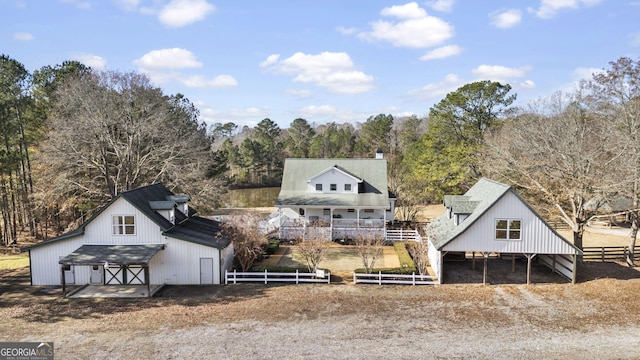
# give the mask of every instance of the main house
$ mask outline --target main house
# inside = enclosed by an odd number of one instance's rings
[[[510,186],[482,178],[463,195],[448,195],[443,199],[447,211],[427,226],[427,234],[429,241],[429,262],[441,282],[446,275],[445,259],[448,254],[480,254],[484,259],[484,281],[486,281],[487,258],[490,254],[511,255],[512,260],[517,256],[524,256],[527,260],[527,283],[530,283],[531,261],[535,258],[558,273],[575,282],[576,274],[576,256],[580,255],[581,251],[551,228],[527,202]]]
[[[179,284],[221,284],[221,273],[232,267],[234,252],[230,239],[220,236],[219,222],[194,215],[195,211],[188,204],[189,196],[174,194],[161,184],[155,184],[120,193],[78,228],[70,233],[21,249],[29,252],[32,285],[74,285],[94,284],[98,285]]]
[[[299,159],[289,158],[285,160],[281,190],[275,204],[280,213],[280,238],[285,239],[301,238],[306,239],[312,238],[330,240],[353,238],[360,235],[370,237],[377,236],[384,237],[386,233],[386,223],[393,220],[395,198],[387,189],[387,161],[378,153],[376,159]]]

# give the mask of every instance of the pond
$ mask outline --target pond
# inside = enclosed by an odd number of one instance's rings
[[[267,207],[273,207],[280,190],[280,187],[266,187],[262,188],[236,189],[227,191],[229,192],[223,196],[223,206],[226,208],[244,208]]]

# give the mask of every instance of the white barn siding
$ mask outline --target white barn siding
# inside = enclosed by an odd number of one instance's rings
[[[563,241],[512,192],[508,192],[481,217],[462,234],[442,249],[444,251],[467,251],[513,253],[549,254],[574,254],[575,250],[567,243]],[[495,219],[522,219],[521,240],[495,240]]]
[[[166,249],[158,252],[150,262],[150,279],[152,284],[200,284],[200,258],[213,258],[214,271],[213,278],[215,284],[221,284],[220,267],[221,251],[215,248],[163,236],[160,227],[144,215],[125,199],[121,198],[113,203],[92,221],[86,225],[85,234],[72,238],[37,247],[30,250],[32,285],[61,285],[61,270],[58,261],[83,245],[91,244],[102,245],[109,245],[166,244]],[[135,215],[135,235],[112,235],[112,215]],[[75,284],[86,284],[90,282],[90,276],[91,266],[71,266],[74,272]],[[233,248],[230,244],[224,251],[225,266],[232,266]]]
[[[442,266],[441,262],[442,258],[441,256],[441,252],[437,250],[431,241],[429,239],[428,244],[428,257],[431,268],[435,271],[437,277],[439,282],[442,277]]]
[[[315,184],[322,184],[322,193],[345,193],[344,189],[344,184],[351,184],[351,191],[346,193],[357,193],[358,189],[358,184],[356,180],[352,177],[345,174],[337,170],[330,170],[314,178],[310,179],[309,186],[309,192],[316,192],[316,188]],[[336,184],[336,190],[331,192],[330,188],[330,184]]]

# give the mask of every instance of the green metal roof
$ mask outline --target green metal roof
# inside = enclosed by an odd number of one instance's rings
[[[157,252],[164,249],[164,244],[145,244],[141,245],[83,245],[59,261],[60,264],[69,265],[84,265],[86,266],[110,264],[117,265],[146,265],[155,256]]]
[[[281,190],[276,200],[276,206],[320,206],[389,207],[389,194],[387,186],[387,161],[383,159],[300,159],[289,158],[285,160]],[[363,180],[364,192],[351,194],[334,194],[312,193],[308,192],[308,180],[334,166],[355,178]]]

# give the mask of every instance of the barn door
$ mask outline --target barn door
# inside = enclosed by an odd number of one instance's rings
[[[200,278],[201,284],[213,284],[213,258],[200,258]]]
[[[103,282],[103,266],[96,265],[92,265],[94,266],[91,266],[90,277],[90,283],[93,284],[102,284]]]
[[[75,272],[74,266],[70,265],[62,265],[64,269],[64,280],[65,284],[75,284],[75,277],[74,270]],[[60,255],[59,260],[60,260],[65,257],[61,256]]]

